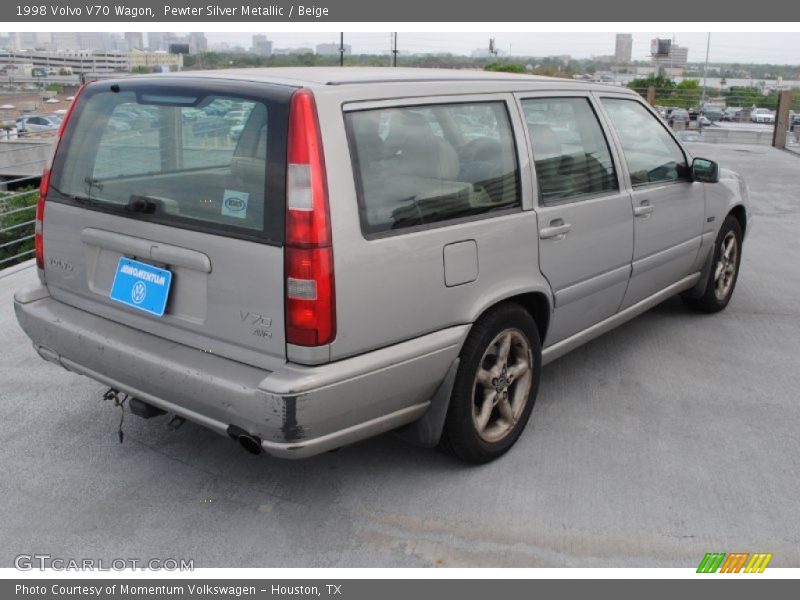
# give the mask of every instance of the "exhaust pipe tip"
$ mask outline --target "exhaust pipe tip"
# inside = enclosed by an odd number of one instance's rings
[[[227,432],[230,437],[235,440],[249,453],[255,455],[261,454],[263,450],[260,438],[251,434],[244,430],[234,425],[229,425]]]
[[[261,443],[259,439],[253,436],[249,435],[241,435],[238,439],[241,446],[248,452],[252,454],[257,455],[262,452],[262,448]]]

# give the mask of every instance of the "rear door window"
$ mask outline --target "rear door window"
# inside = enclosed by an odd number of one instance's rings
[[[417,228],[520,206],[520,178],[515,143],[505,102],[477,102],[374,109],[347,113],[346,117],[357,184],[362,225],[365,234],[378,234],[411,228]]]
[[[521,102],[531,140],[538,184],[542,201],[545,205],[618,191],[617,177],[609,147],[597,118],[587,98],[574,97],[525,99]]]
[[[84,92],[68,136],[59,148],[51,186],[58,200],[76,202],[88,208],[117,212],[123,216],[167,223],[208,232],[280,241],[283,225],[287,107],[283,103],[256,97],[246,97],[200,89],[163,90],[122,84],[127,90],[113,91],[107,87]]]

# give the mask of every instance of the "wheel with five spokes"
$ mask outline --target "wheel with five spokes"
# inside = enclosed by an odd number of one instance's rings
[[[729,215],[723,223],[717,238],[711,265],[704,295],[698,298],[684,298],[684,302],[690,307],[705,312],[717,312],[723,310],[730,301],[738,278],[739,268],[741,259],[742,237],[742,231],[739,221],[734,217]]]
[[[508,303],[498,306],[483,316],[473,327],[464,345],[445,424],[441,445],[446,451],[467,462],[484,463],[499,457],[515,443],[528,421],[537,392],[541,368],[541,348],[538,330],[530,314],[518,304]]]

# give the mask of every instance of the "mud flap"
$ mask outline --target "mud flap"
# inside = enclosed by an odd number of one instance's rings
[[[701,298],[705,294],[708,283],[709,276],[712,266],[713,260],[716,250],[716,240],[709,250],[708,255],[704,263],[701,271],[701,275],[696,284],[691,288],[680,295],[685,298]]]
[[[430,407],[420,419],[395,431],[396,435],[408,443],[423,447],[435,447],[439,442],[441,437],[458,368],[461,358],[456,358],[449,368],[445,377],[436,391],[431,401]]]

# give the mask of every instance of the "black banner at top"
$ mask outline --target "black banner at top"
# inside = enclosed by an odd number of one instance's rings
[[[229,22],[442,22],[657,22],[784,22],[800,21],[800,3],[777,0],[760,0],[756,5],[749,1],[735,0],[700,2],[693,0],[672,0],[660,3],[637,0],[588,0],[565,2],[553,2],[514,0],[402,0],[309,0],[305,2],[281,0],[121,0],[110,2],[103,0],[11,0],[0,5],[0,20],[10,22],[44,23],[51,22]]]

